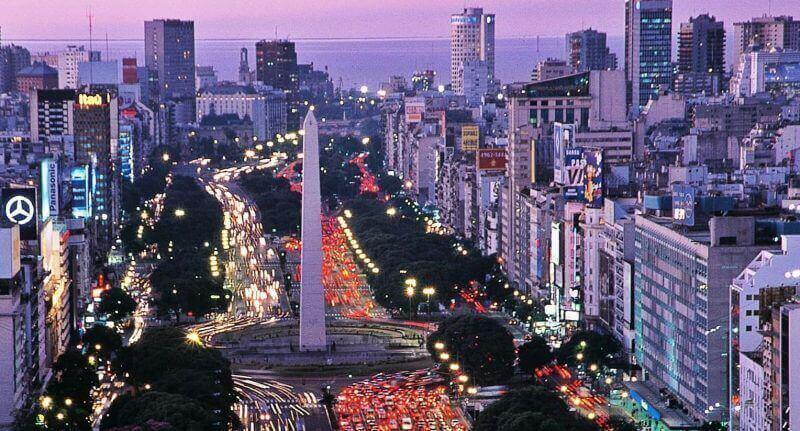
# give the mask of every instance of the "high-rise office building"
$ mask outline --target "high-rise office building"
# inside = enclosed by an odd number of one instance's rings
[[[482,8],[465,8],[461,14],[453,14],[450,19],[451,31],[451,78],[452,90],[457,94],[463,94],[462,68],[465,61],[472,61],[476,60],[485,61],[487,66],[489,79],[494,82],[495,74],[495,14],[485,14]]]
[[[169,100],[185,103],[188,108],[186,114],[194,118],[195,84],[195,54],[194,21],[168,20],[159,19],[145,22],[145,64],[148,70],[152,72],[157,83],[157,95],[160,101]]]
[[[590,28],[582,31],[570,33],[566,35],[566,57],[573,70],[577,72],[581,72],[589,70],[608,70],[617,68],[617,59],[616,54],[611,53],[607,45],[607,37],[605,33]]]
[[[724,23],[707,14],[691,18],[688,22],[681,24],[678,41],[678,74],[675,81],[675,90],[683,94],[693,94],[705,92],[715,94],[721,90],[721,82],[725,69],[725,34]]]
[[[299,80],[299,70],[294,42],[286,40],[263,40],[256,43],[256,80],[261,82],[265,85],[284,91],[286,95],[286,101],[288,106],[287,119],[289,130],[297,130],[300,125],[300,119]]]
[[[94,188],[92,196],[92,212],[99,222],[98,241],[102,248],[110,246],[117,220],[117,174],[114,169],[119,131],[118,99],[116,95],[109,91],[79,93],[73,110],[75,155],[76,164],[91,166],[94,177]]]
[[[774,49],[791,50],[800,50],[800,21],[796,21],[790,16],[765,16],[755,18],[745,22],[734,23],[733,54],[734,52],[733,63],[734,67],[738,66],[741,54],[757,51],[764,51],[768,52]]]
[[[672,33],[672,0],[626,0],[625,59],[625,69],[629,87],[628,98],[631,107],[636,111],[644,107],[650,99],[657,98],[661,86],[671,85],[672,79],[671,47]]]
[[[729,403],[728,372],[729,325],[731,311],[729,301],[731,283],[761,250],[771,245],[763,235],[757,235],[755,217],[715,217],[710,220],[707,227],[696,227],[689,232],[673,229],[671,217],[636,215],[635,222],[634,326],[636,358],[644,373],[644,384],[677,400],[693,418],[705,421],[727,420]],[[646,399],[651,404],[658,400]]]

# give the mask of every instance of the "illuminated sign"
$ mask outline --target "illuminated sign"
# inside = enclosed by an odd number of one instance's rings
[[[424,98],[407,98],[405,102],[405,114],[407,123],[417,123],[422,121],[423,115],[425,111],[425,102]]]
[[[119,126],[118,150],[120,161],[121,174],[122,178],[127,180],[132,183],[134,179],[133,139],[134,127],[128,124],[124,124]]]
[[[476,154],[477,164],[477,169],[483,171],[495,171],[493,170],[501,171],[506,169],[507,158],[505,149],[489,148],[485,148],[483,149],[479,149]]]
[[[462,151],[474,151],[478,150],[479,144],[479,127],[476,125],[464,125],[461,129],[461,147]]]
[[[20,229],[20,239],[25,240],[35,240],[38,236],[37,204],[36,189],[32,188],[3,188],[2,194],[2,217],[11,223],[19,225]]]
[[[78,104],[82,106],[98,106],[103,104],[103,100],[102,96],[98,94],[96,95],[82,94],[78,94]]]
[[[91,211],[90,173],[88,165],[72,168],[70,179],[73,193],[72,208],[72,213],[74,217],[91,217]]]
[[[42,159],[40,172],[41,176],[41,217],[43,221],[50,217],[59,215],[59,189],[58,166],[56,162],[52,158]]]

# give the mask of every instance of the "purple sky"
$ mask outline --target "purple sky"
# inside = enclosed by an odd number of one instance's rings
[[[440,37],[448,35],[448,15],[461,9],[466,3],[462,0],[93,0],[0,0],[0,23],[3,39],[27,39],[86,38],[88,33],[86,16],[90,3],[95,17],[95,36],[103,37],[107,31],[110,38],[142,38],[143,20],[155,18],[174,18],[193,19],[196,24],[196,33],[199,38],[233,37],[256,38],[273,37],[277,24],[279,37],[320,38],[340,37],[351,38],[389,36]],[[623,32],[623,0],[485,0],[481,2],[470,0],[467,5],[483,5],[484,9],[498,15],[497,37],[541,35],[545,36],[560,35],[587,25],[617,36]],[[691,15],[708,12],[725,21],[729,28],[731,23],[767,13],[768,0],[675,0],[675,22],[683,22]],[[791,14],[800,19],[800,0],[772,0],[772,14]]]

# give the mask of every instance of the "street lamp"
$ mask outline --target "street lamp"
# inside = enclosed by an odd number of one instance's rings
[[[430,301],[430,297],[436,293],[436,291],[434,287],[430,286],[428,287],[423,288],[422,293],[427,296],[426,297],[428,315],[430,316],[430,308],[431,306]]]
[[[412,300],[415,290],[413,286],[409,285],[407,285],[405,289],[405,293],[409,300],[409,319],[411,319],[412,315],[412,306],[413,308]]]
[[[183,209],[176,209],[174,213],[176,217],[181,217],[185,216],[186,213],[185,212]]]

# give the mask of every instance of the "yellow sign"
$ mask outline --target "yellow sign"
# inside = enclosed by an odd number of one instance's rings
[[[78,99],[78,104],[84,106],[97,106],[102,105],[103,101],[102,96],[100,95],[79,94]]]
[[[462,151],[476,151],[479,146],[479,135],[480,137],[479,128],[477,125],[464,125],[461,129],[461,147]]]

